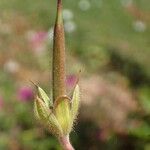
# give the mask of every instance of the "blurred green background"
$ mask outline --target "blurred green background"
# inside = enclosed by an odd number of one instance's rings
[[[81,107],[77,122],[71,135],[71,140],[76,150],[150,150],[150,53],[150,0],[63,0],[64,6],[63,12],[66,38],[67,72],[67,79],[66,83],[70,97],[79,71],[81,70],[80,78],[81,96]],[[33,100],[34,90],[32,85],[29,80],[36,82],[50,94],[51,84],[51,71],[53,35],[53,29],[56,13],[56,0],[28,0],[24,1],[20,0],[0,0],[0,150],[61,150],[57,140],[41,127],[35,120],[33,114]]]

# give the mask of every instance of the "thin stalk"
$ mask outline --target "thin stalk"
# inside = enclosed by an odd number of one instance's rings
[[[74,149],[71,144],[69,138],[69,136],[65,136],[67,137],[63,137],[59,139],[59,141],[64,150],[74,150]]]
[[[54,37],[53,54],[53,75],[52,73],[53,81],[53,100],[55,100],[59,97],[66,95],[66,88],[65,83],[66,79],[65,66],[65,42],[64,31],[62,15],[62,0],[58,0],[57,3],[57,13],[55,25],[54,32]]]

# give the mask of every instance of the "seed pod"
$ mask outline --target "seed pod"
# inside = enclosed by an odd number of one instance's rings
[[[65,68],[65,42],[64,31],[62,15],[62,0],[58,0],[57,11],[57,15],[55,24],[54,33],[54,37],[53,54],[53,87],[53,99],[54,101],[59,97],[66,94],[65,79],[66,81]]]

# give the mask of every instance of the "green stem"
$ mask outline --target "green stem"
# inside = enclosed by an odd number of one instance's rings
[[[66,94],[66,88],[65,83],[66,79],[65,68],[65,42],[64,31],[62,15],[62,0],[58,0],[57,3],[57,15],[55,24],[54,33],[54,37],[53,54],[53,87],[53,100],[56,100],[57,98]]]

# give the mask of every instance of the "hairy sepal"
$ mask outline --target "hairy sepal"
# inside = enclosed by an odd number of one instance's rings
[[[47,107],[52,107],[53,105],[53,104],[52,100],[50,100],[46,93],[41,87],[37,86],[37,90],[39,98],[41,98],[44,102]]]
[[[72,99],[71,103],[72,101],[71,108],[71,112],[72,120],[72,124],[76,119],[78,114],[80,102],[80,92],[79,85],[77,84],[74,90]]]
[[[59,99],[55,101],[57,104],[55,108],[55,115],[59,123],[62,128],[63,132],[63,135],[68,135],[70,132],[72,128],[71,119],[70,104],[70,100],[66,97],[60,97]]]
[[[52,111],[53,110],[48,109],[50,108],[48,107],[47,106],[37,95],[35,102],[34,110],[36,118],[37,118],[40,123],[42,123],[42,125],[44,125],[46,129],[47,129],[54,135],[58,137],[61,137],[62,135],[62,131],[61,127],[58,122],[58,121]]]

